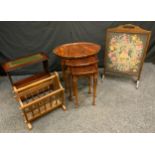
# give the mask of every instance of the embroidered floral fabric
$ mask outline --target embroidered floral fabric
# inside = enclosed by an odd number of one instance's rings
[[[142,60],[142,57],[143,55],[146,42],[146,37],[145,35],[135,34],[117,33],[110,33],[109,37],[108,48],[107,47],[108,53],[107,66],[110,70],[114,70],[118,72],[126,72],[135,73],[139,71],[140,64]]]

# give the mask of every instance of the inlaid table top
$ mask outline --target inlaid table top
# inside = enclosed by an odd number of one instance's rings
[[[64,44],[57,47],[53,50],[56,55],[62,58],[72,59],[77,58],[82,58],[91,56],[97,54],[101,48],[101,46],[97,44],[88,42],[76,42],[74,43]]]
[[[35,54],[23,57],[10,61],[7,62],[3,64],[3,69],[7,72],[14,70],[20,67],[24,67],[24,66],[33,64],[37,62],[41,62],[46,60],[49,58],[43,53],[39,53]]]

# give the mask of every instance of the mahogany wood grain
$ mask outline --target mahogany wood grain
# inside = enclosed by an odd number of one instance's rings
[[[93,105],[95,105],[96,90],[98,70],[98,59],[97,55],[101,48],[101,46],[97,44],[88,42],[78,42],[74,43],[64,44],[57,47],[53,50],[56,55],[61,58],[61,63],[63,75],[63,78],[65,82],[65,87],[68,93],[68,88],[70,91],[70,98],[72,98],[72,88],[73,90],[73,94],[75,97],[75,102],[76,108],[78,105],[78,95],[77,86],[78,88],[77,82],[79,77],[84,76],[89,78],[86,79],[89,79],[89,89],[88,91],[90,94],[91,90],[91,85],[93,82]]]
[[[73,59],[82,58],[82,59],[86,57],[89,57],[95,55],[99,52],[100,48],[101,48],[100,45],[94,44],[96,43],[84,42],[78,42],[74,43],[64,44],[57,47],[53,50],[56,55],[64,59]]]

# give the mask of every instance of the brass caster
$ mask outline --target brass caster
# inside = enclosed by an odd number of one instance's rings
[[[140,88],[139,87],[139,85],[140,81],[138,80],[136,84],[136,89]]]
[[[103,73],[101,76],[101,81],[102,83],[105,78],[105,75]]]
[[[65,105],[62,105],[62,108],[65,112],[67,110]]]
[[[28,129],[31,130],[32,128],[32,124],[31,123],[27,123]]]

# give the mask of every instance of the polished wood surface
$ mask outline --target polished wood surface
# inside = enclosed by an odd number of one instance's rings
[[[70,59],[74,59],[88,57],[94,55],[98,53],[101,47],[99,47],[101,46],[94,43],[84,42],[77,42],[79,43],[74,43],[64,44],[57,47],[53,50],[56,55],[62,58]]]
[[[57,47],[54,49],[54,53],[61,58],[61,63],[64,81],[65,81],[65,87],[67,92],[69,88],[70,96],[71,99],[72,97],[72,93],[73,91],[73,96],[75,96],[75,102],[76,108],[78,105],[78,90],[77,88],[78,86],[77,81],[78,83],[78,78],[82,76],[87,77],[89,85],[89,89],[88,92],[91,93],[91,87],[93,87],[93,105],[95,105],[96,90],[98,73],[98,59],[97,54],[101,48],[100,45],[94,44],[96,43],[84,42],[75,42],[77,43],[72,43],[61,45]]]

